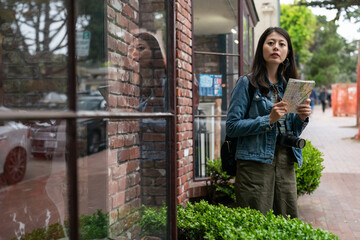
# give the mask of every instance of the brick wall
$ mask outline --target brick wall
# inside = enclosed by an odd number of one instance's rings
[[[141,158],[140,137],[140,124],[139,120],[121,120],[119,121],[109,121],[108,126],[109,149],[108,154],[108,196],[107,200],[108,210],[110,214],[110,227],[109,232],[111,238],[125,238],[126,234],[133,236],[139,236],[140,232],[140,227],[135,224],[138,220],[141,203],[140,170],[139,172]],[[108,106],[111,111],[135,111],[135,107],[139,105],[140,101],[140,66],[139,61],[133,58],[129,52],[131,46],[135,39],[132,29],[137,29],[139,25],[139,5],[138,1],[116,0],[109,0],[106,7],[107,19],[107,29],[106,33],[107,45],[107,58],[109,63],[108,72],[108,83],[109,87]]]
[[[184,204],[189,198],[189,185],[193,179],[193,137],[192,94],[192,74],[193,70],[192,65],[192,25],[191,20],[192,8],[190,0],[177,0],[175,5],[176,9],[176,90],[177,118],[177,124],[176,128],[177,134],[176,138],[177,142],[177,203]]]
[[[108,103],[110,111],[133,112],[162,112],[166,110],[165,96],[166,82],[165,60],[160,45],[162,39],[155,38],[157,28],[155,18],[156,14],[164,14],[165,5],[163,0],[108,0],[107,11],[107,23],[108,67],[109,99]],[[109,170],[108,189],[108,206],[110,214],[110,236],[117,239],[138,239],[140,235],[140,228],[138,224],[140,217],[139,210],[142,204],[149,206],[160,206],[166,201],[167,187],[166,177],[167,173],[167,147],[166,143],[168,126],[166,120],[143,118],[131,120],[110,121],[108,127],[109,147],[108,166]]]

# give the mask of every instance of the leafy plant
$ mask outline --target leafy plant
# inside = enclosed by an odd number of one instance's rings
[[[311,141],[307,140],[306,145],[303,150],[303,165],[300,169],[296,163],[295,166],[297,186],[297,196],[299,197],[305,194],[311,194],[318,188],[324,167],[321,163],[325,160],[322,158],[323,154],[319,150],[312,145]],[[217,203],[222,202],[223,197],[225,196],[229,197],[233,201],[235,201],[234,184],[232,177],[228,175],[222,170],[221,165],[221,159],[219,158],[207,162],[206,174],[210,177],[207,181],[208,196],[211,203]]]
[[[109,218],[108,214],[104,214],[101,210],[97,210],[97,212],[90,216],[88,215],[83,215],[80,217],[79,224],[80,228],[79,231],[80,239],[86,240],[89,239],[100,239],[104,238],[108,236]]]
[[[325,160],[322,158],[323,154],[318,149],[313,146],[311,142],[307,140],[306,145],[303,150],[303,165],[300,169],[297,164],[295,165],[297,185],[297,191],[298,197],[305,194],[309,194],[313,193],[320,183],[320,179],[324,168],[321,163]]]
[[[142,228],[142,234],[143,236],[148,235],[156,236],[161,238],[164,239],[166,238],[166,234],[167,214],[167,210],[165,202],[161,208],[157,208],[153,207],[151,208],[144,205],[142,206],[141,211],[142,216],[141,218],[140,225]]]
[[[280,240],[295,239],[299,240],[304,239],[339,239],[335,235],[319,228],[314,230],[311,225],[303,222],[298,219],[287,219],[281,216],[275,216],[271,211],[265,216],[259,211],[247,208],[229,208],[223,205],[212,205],[205,201],[201,201],[193,204],[189,202],[186,207],[178,205],[177,215],[178,237],[181,240],[204,240],[202,239],[219,240],[224,239],[228,240],[251,239],[276,239]],[[151,218],[156,210],[158,214],[166,215],[166,210],[161,210],[153,209],[150,211],[146,211],[142,218],[146,218],[147,225],[142,227],[145,228],[148,226],[155,225],[162,229],[166,229],[166,222],[159,221],[159,217],[155,218]],[[146,215],[146,213],[151,213],[150,219]],[[152,219],[152,224],[148,221]],[[166,209],[166,206],[161,207]]]
[[[207,162],[206,173],[209,178],[206,182],[208,193],[210,200],[212,203],[216,203],[218,199],[229,198],[233,201],[235,201],[234,185],[233,182],[232,177],[228,175],[222,170],[221,159],[222,158],[217,158],[219,159],[209,160]]]
[[[97,239],[102,239],[108,237],[108,228],[109,224],[108,219],[108,214],[104,214],[101,210],[97,210],[97,212],[90,216],[88,215],[82,215],[79,220],[79,227],[80,227],[79,231],[80,239],[84,240]],[[29,240],[50,239],[48,240],[55,239],[60,239],[65,237],[64,230],[68,232],[68,227],[69,223],[66,221],[64,222],[65,230],[62,225],[58,223],[52,224],[47,227],[41,228],[36,229],[29,233],[24,234],[19,240]],[[11,239],[16,240],[17,238]]]
[[[29,240],[48,239],[60,239],[65,237],[65,235],[61,224],[57,223],[56,223],[46,227],[36,229],[31,232],[21,236],[20,239],[21,240]],[[11,240],[18,240],[18,238],[14,238]]]

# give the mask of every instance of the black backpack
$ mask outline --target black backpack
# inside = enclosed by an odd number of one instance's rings
[[[236,162],[236,158],[235,158],[237,143],[237,137],[233,138],[226,135],[224,143],[222,144],[220,153],[222,166],[222,170],[226,172],[228,175],[232,176],[236,176],[236,167],[237,169]],[[254,86],[249,82],[248,92],[250,97],[250,101],[245,116],[248,114],[252,101],[255,90]]]

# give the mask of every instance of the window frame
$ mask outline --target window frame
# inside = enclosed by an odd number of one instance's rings
[[[76,104],[77,97],[76,88],[76,67],[77,63],[76,54],[76,0],[64,0],[65,6],[68,13],[67,24],[68,38],[67,93],[69,110],[59,111],[19,111],[11,109],[8,111],[3,111],[0,116],[0,121],[23,120],[39,120],[58,119],[66,121],[66,133],[67,137],[66,148],[66,170],[68,185],[68,206],[67,210],[69,215],[69,239],[74,240],[79,240],[79,210],[78,167],[77,162],[78,158],[77,147],[77,119],[91,118],[94,119],[100,119],[104,118],[121,120],[147,118],[158,118],[166,119],[169,123],[170,128],[168,137],[169,141],[168,149],[167,188],[168,217],[167,222],[167,235],[169,239],[177,239],[176,188],[176,99],[175,57],[176,55],[175,48],[176,32],[175,25],[176,15],[174,1],[165,1],[166,7],[167,40],[166,45],[167,66],[169,83],[169,108],[168,112],[152,113],[143,113],[115,112],[100,111],[94,112],[86,111],[78,112]]]

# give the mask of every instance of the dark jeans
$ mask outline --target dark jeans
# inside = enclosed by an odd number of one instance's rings
[[[325,112],[326,106],[326,101],[324,100],[325,101],[321,101],[322,107],[322,111]]]
[[[257,209],[265,215],[270,209],[273,209],[275,215],[282,215],[285,217],[289,214],[291,218],[295,218],[298,216],[297,203],[297,191],[296,178],[294,166],[294,157],[291,149],[277,146],[273,163],[271,164],[256,162],[257,161],[241,160],[237,160],[237,174],[235,182],[235,190],[237,205],[241,207],[249,207],[253,209]]]

